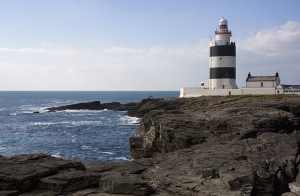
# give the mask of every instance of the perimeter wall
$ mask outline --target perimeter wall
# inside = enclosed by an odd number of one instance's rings
[[[275,87],[271,88],[251,88],[231,89],[204,89],[200,87],[185,87],[180,89],[180,97],[189,97],[208,96],[219,96],[238,95],[251,95],[249,94],[256,95],[275,94],[281,94],[284,92],[280,91],[279,93],[276,92],[276,88]]]

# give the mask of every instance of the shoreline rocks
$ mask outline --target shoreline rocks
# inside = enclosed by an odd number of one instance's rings
[[[114,163],[101,163],[84,165],[79,161],[68,161],[42,154],[18,155],[11,157],[0,157],[0,195],[93,195],[97,196],[120,195],[187,195],[219,195],[226,196],[299,195],[300,185],[300,148],[300,97],[291,95],[270,95],[266,96],[247,96],[213,97],[151,99],[147,99],[131,105],[128,114],[137,116],[142,118],[140,127],[135,136],[130,139],[131,156],[135,159],[131,161]],[[115,106],[121,108],[122,104],[111,104]]]

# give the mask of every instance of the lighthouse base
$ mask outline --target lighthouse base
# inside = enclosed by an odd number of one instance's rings
[[[238,86],[236,84],[236,80],[234,79],[210,79],[209,82],[209,88],[212,89],[238,89]]]

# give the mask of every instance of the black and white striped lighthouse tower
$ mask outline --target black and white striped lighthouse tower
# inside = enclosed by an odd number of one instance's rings
[[[236,80],[236,47],[234,42],[230,42],[231,32],[228,28],[228,24],[227,20],[223,17],[219,23],[219,29],[215,30],[216,40],[210,41],[210,65],[209,88],[212,89],[237,89]]]

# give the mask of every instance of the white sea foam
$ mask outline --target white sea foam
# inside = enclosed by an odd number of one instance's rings
[[[34,111],[24,110],[22,111],[22,114],[32,114]],[[36,110],[35,110],[36,111]]]
[[[53,156],[51,157],[61,158],[63,156],[58,155],[61,153],[57,152],[59,153],[56,153],[50,156]]]
[[[108,154],[111,155],[116,153],[110,152],[101,152],[100,153],[104,154]]]
[[[120,119],[123,125],[128,125],[139,124],[140,122],[140,118],[135,117],[131,117],[127,115],[123,116],[122,115]]]
[[[47,126],[54,125],[65,124],[69,124],[69,122],[36,122],[34,123],[30,123],[30,125],[41,126]]]
[[[69,123],[75,126],[90,125],[100,125],[104,124],[100,121],[74,121]]]
[[[131,160],[126,158],[126,157],[117,157],[114,159],[119,160]]]
[[[10,116],[16,116],[18,114],[16,113],[10,113]]]
[[[100,113],[104,111],[108,111],[106,110],[95,110],[81,109],[77,110],[67,109],[68,110],[64,110],[64,112],[73,113]]]
[[[40,113],[46,113],[50,111],[45,108],[41,108],[37,111]]]
[[[64,130],[64,134],[65,132],[66,134],[71,136],[73,134],[71,134]]]
[[[63,103],[65,102],[53,100],[52,102],[55,103],[59,103],[57,104]]]
[[[59,123],[49,122],[34,122],[36,123],[32,123],[32,125],[39,126],[47,126],[57,124]]]
[[[25,108],[19,107],[21,108],[21,112],[24,114],[32,114],[36,112],[41,113],[45,113],[50,111],[46,109],[46,106],[45,108],[33,107],[23,107]],[[27,105],[30,106],[32,105]]]
[[[86,146],[84,145],[80,147],[83,149],[89,149],[90,150],[94,148],[90,146]]]
[[[33,106],[31,105],[24,105],[20,106],[20,108],[27,108]]]
[[[62,122],[38,122],[30,123],[31,125],[38,126],[42,126],[57,125],[62,124],[75,126],[92,125],[100,125],[104,124],[100,121],[64,121]]]

